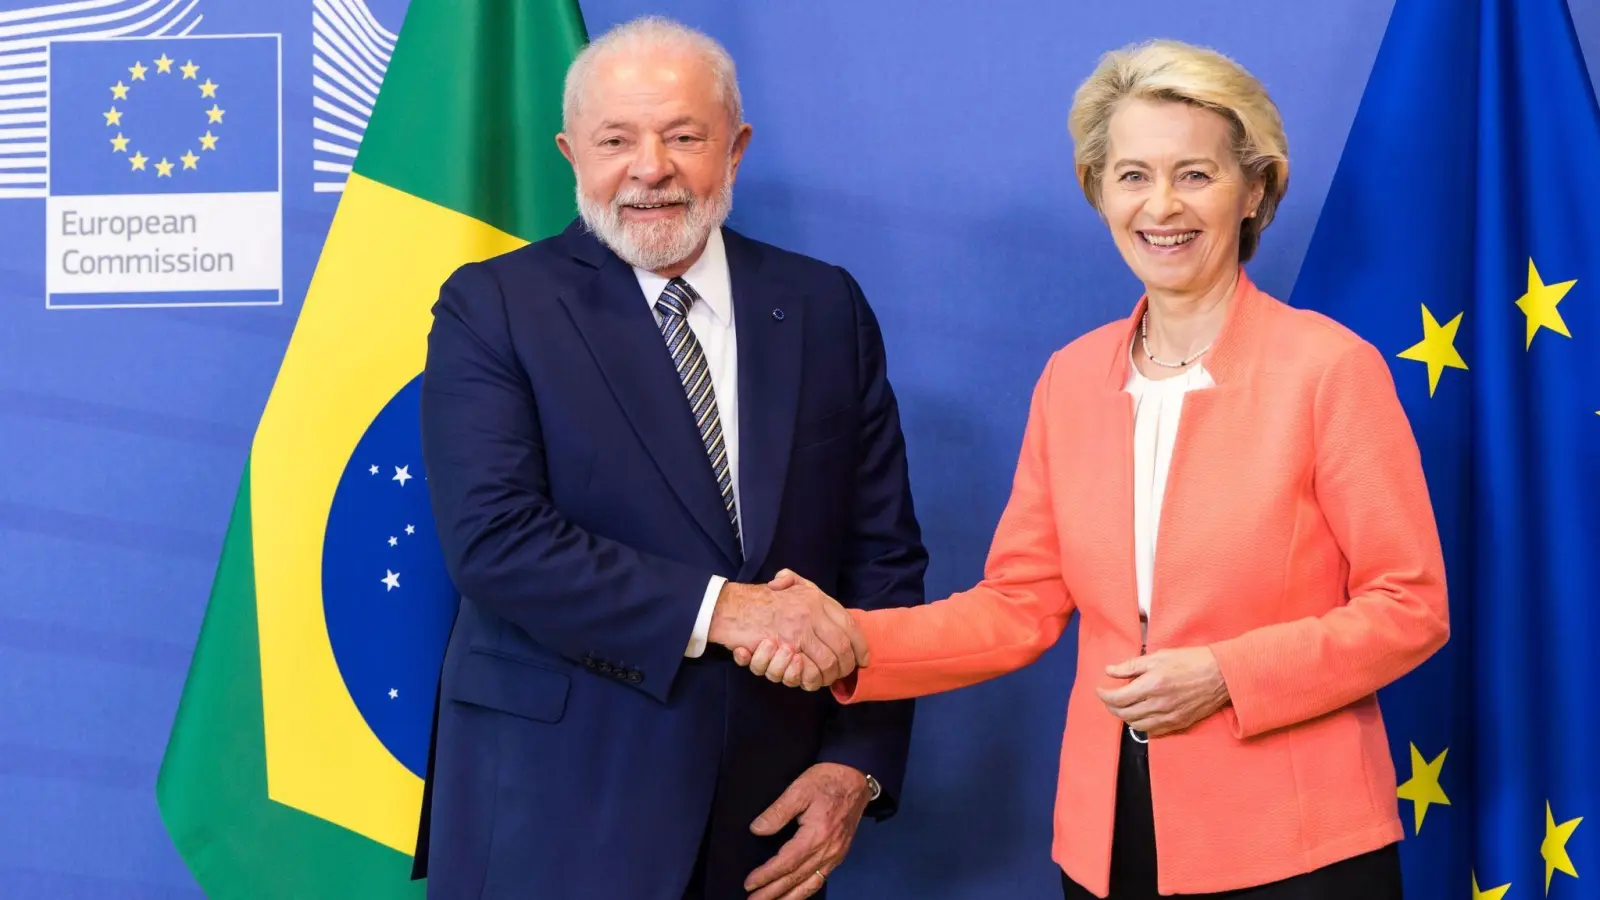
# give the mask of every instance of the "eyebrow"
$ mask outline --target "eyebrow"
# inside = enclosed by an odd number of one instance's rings
[[[632,130],[637,126],[633,123],[615,120],[605,120],[600,123],[596,130],[601,131],[612,129]],[[665,124],[662,130],[669,130],[688,125],[700,125],[699,120],[692,116],[686,115],[677,118]]]
[[[1217,165],[1214,160],[1207,158],[1188,158],[1176,162],[1175,167],[1180,168],[1195,165]],[[1128,166],[1144,169],[1150,169],[1149,165],[1139,160],[1123,159],[1117,161],[1113,166],[1113,170]]]

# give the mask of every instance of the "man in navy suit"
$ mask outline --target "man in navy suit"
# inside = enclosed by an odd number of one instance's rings
[[[819,897],[863,818],[891,816],[900,791],[913,713],[910,702],[842,708],[817,688],[870,661],[844,607],[815,590],[771,591],[766,584],[781,568],[795,569],[841,603],[865,608],[921,604],[926,556],[914,514],[902,436],[878,325],[858,285],[845,270],[749,239],[723,227],[738,166],[749,139],[731,59],[713,40],[654,18],[628,24],[587,46],[568,74],[563,133],[556,140],[576,173],[581,220],[560,235],[454,272],[436,304],[423,385],[423,450],[445,559],[462,599],[444,663],[419,863],[433,898],[626,898],[632,900]],[[730,654],[769,638],[794,652],[793,690],[738,669]]]

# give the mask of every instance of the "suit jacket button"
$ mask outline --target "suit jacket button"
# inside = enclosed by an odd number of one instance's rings
[[[635,670],[628,673],[627,679],[630,683],[637,684],[642,683],[643,679],[643,675],[639,670]]]
[[[610,674],[612,671],[612,667],[608,662],[602,661],[598,663],[598,670],[604,674]]]

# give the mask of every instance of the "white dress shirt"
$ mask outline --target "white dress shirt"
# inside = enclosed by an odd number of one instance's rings
[[[1189,391],[1214,386],[1214,381],[1202,365],[1195,365],[1183,372],[1164,379],[1154,380],[1145,377],[1132,362],[1132,351],[1130,347],[1130,373],[1124,389],[1133,397],[1135,409],[1134,440],[1134,518],[1138,607],[1143,617],[1149,617],[1153,568],[1161,509],[1185,394]]]
[[[714,228],[700,257],[682,277],[701,299],[688,309],[687,323],[701,346],[706,358],[723,435],[736,510],[740,509],[737,348],[730,274],[721,230]],[[705,651],[710,621],[719,593],[727,579],[714,574],[708,583],[685,655],[698,658]],[[656,302],[668,284],[668,279],[635,267],[634,272],[647,302],[653,313]],[[742,540],[743,514],[739,516]]]

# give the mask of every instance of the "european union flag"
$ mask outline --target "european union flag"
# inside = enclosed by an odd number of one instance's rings
[[[50,192],[53,196],[278,191],[280,183],[280,142],[279,49],[277,36],[190,36],[52,42],[50,49]]]
[[[1383,700],[1399,777],[1408,897],[1435,898],[1597,897],[1600,867],[1600,786],[1600,707],[1595,698],[1600,640],[1600,279],[1600,115],[1564,0],[1398,0],[1294,293],[1295,305],[1321,310],[1353,328],[1386,354],[1421,447],[1446,555],[1451,602],[1452,642],[1429,663],[1385,692]]]

